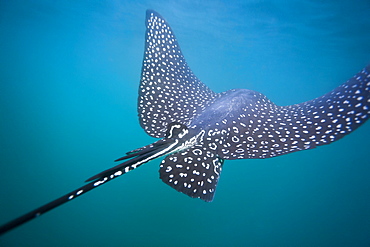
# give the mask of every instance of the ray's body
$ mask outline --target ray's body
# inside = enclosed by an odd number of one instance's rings
[[[115,178],[120,176],[155,158],[166,156],[160,165],[160,178],[167,184],[188,196],[212,202],[224,160],[231,159],[258,159],[274,157],[296,151],[310,149],[336,141],[356,129],[368,119],[370,112],[370,66],[366,67],[349,80],[332,91],[318,98],[299,104],[287,106],[277,106],[261,93],[245,89],[234,89],[221,93],[215,93],[204,84],[192,73],[183,56],[176,39],[168,23],[156,12],[147,10],[145,50],[139,90],[138,108],[140,124],[150,136],[161,139],[154,143],[132,151],[116,161],[127,161],[87,179],[89,183],[65,195],[0,227],[0,234],[4,233]]]

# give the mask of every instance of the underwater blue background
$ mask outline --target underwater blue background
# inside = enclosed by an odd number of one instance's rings
[[[12,0],[0,2],[0,225],[83,185],[85,179],[114,165],[113,160],[122,156],[128,151],[156,141],[140,129],[136,108],[137,94],[144,48],[145,12],[148,8],[158,11],[172,26],[187,61],[195,74],[216,93],[233,88],[246,88],[262,92],[278,105],[299,103],[320,96],[346,81],[370,62],[370,4],[369,0],[325,1],[314,0],[294,1],[260,1],[256,0],[236,1],[169,1],[163,0],[131,1],[29,1]],[[217,189],[215,199],[212,203],[190,198],[172,189],[160,180],[158,172],[160,159],[151,162],[0,237],[0,246],[272,246],[370,246],[370,123],[366,123],[352,134],[330,145],[270,159],[226,161]]]

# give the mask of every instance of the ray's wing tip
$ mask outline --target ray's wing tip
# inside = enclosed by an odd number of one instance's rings
[[[156,14],[158,14],[155,10],[151,9],[147,9],[146,12],[147,15],[151,15],[151,13]]]
[[[150,18],[152,14],[157,17],[163,19],[163,18],[159,13],[152,9],[147,9],[146,12],[146,19],[148,20]]]
[[[364,69],[368,72],[370,72],[370,62],[367,66],[366,65]]]

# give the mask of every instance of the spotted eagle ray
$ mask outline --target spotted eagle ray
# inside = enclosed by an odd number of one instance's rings
[[[204,84],[193,74],[185,60],[171,27],[157,12],[148,9],[146,17],[146,26],[145,49],[139,89],[138,108],[140,125],[150,136],[161,139],[149,145],[131,151],[117,161],[127,160],[114,167],[104,171],[88,179],[87,184],[0,227],[0,235],[40,215],[144,164],[159,157],[166,156],[160,165],[160,178],[167,184],[188,196],[209,202],[213,200],[224,160],[241,159],[260,159],[273,157],[297,151],[310,149],[336,141],[358,128],[370,117],[370,64],[346,82],[325,95],[303,103],[286,106],[278,106],[261,93],[245,89],[234,89],[219,93],[214,92]]]

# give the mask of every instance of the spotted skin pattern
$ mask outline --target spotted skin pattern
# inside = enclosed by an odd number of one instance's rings
[[[156,138],[164,138],[167,127],[167,123],[177,122],[188,125],[194,117],[202,113],[211,101],[216,97],[216,93],[211,90],[194,75],[188,66],[183,56],[176,39],[168,23],[158,14],[153,11],[147,11],[145,52],[142,69],[138,103],[138,109],[140,124],[148,134]]]
[[[336,141],[355,130],[369,118],[370,112],[370,64],[349,80],[332,91],[318,98],[299,104],[287,106],[277,106],[261,93],[245,89],[234,89],[220,93],[215,93],[200,81],[192,72],[186,62],[171,28],[165,20],[156,12],[147,10],[145,50],[139,91],[138,108],[140,125],[151,136],[160,139],[153,143],[126,153],[125,157],[115,160],[124,162],[89,178],[85,185],[21,216],[0,226],[0,235],[90,191],[156,158],[165,157],[161,163],[159,172],[162,181],[188,196],[209,202],[213,200],[223,164],[225,159],[263,159],[302,150],[310,149]]]
[[[215,93],[205,85],[192,73],[183,56],[178,43],[170,26],[158,13],[148,10],[146,22],[146,39],[141,81],[139,89],[138,111],[141,125],[148,134],[157,138],[165,138],[168,125],[173,122],[181,123],[188,128],[189,132],[186,138],[195,138],[191,144],[166,157],[160,164],[160,178],[167,184],[186,195],[212,202],[224,159],[260,159],[273,157],[301,150],[310,149],[336,141],[356,129],[368,119],[370,112],[370,65],[352,78],[332,91],[318,98],[299,104],[284,106],[277,106],[261,93],[245,89],[235,89],[220,93]]]
[[[162,162],[160,166],[160,177],[162,181],[179,191],[195,198],[200,198],[206,201],[212,201],[215,192],[218,179],[222,169],[223,159],[221,159],[213,152],[208,149],[208,148],[201,145],[195,145],[194,147],[178,153],[167,156]]]

